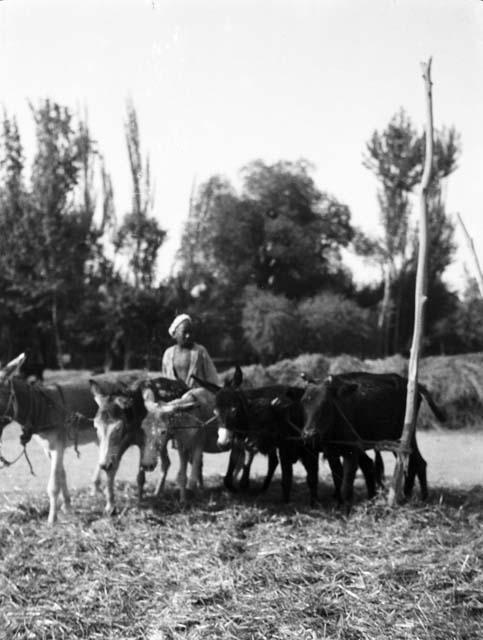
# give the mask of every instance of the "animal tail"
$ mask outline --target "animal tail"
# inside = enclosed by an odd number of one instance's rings
[[[419,392],[426,400],[429,406],[438,420],[441,422],[446,422],[447,416],[443,409],[439,408],[434,401],[428,389],[422,384],[418,384],[418,388]]]

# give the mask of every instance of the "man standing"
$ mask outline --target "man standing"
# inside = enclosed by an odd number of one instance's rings
[[[220,385],[220,380],[214,364],[207,351],[203,346],[194,342],[192,330],[192,321],[189,315],[181,314],[174,319],[168,330],[171,337],[175,340],[176,344],[168,348],[163,355],[162,368],[162,375],[169,378],[182,380],[190,387],[198,386],[191,376],[195,375],[201,379]]]

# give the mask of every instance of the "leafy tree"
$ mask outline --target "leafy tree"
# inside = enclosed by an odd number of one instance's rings
[[[299,315],[302,321],[303,350],[331,355],[343,353],[365,356],[373,355],[376,345],[374,340],[375,332],[375,319],[370,310],[361,308],[356,302],[341,295],[330,292],[324,292],[315,296],[302,301],[298,307]]]
[[[356,247],[360,253],[371,257],[381,264],[384,274],[384,293],[378,325],[383,331],[383,353],[399,348],[399,318],[402,312],[401,308],[402,298],[396,294],[403,289],[393,284],[399,279],[405,279],[405,272],[414,268],[416,237],[410,226],[411,201],[410,196],[414,188],[420,183],[424,161],[425,135],[419,135],[405,112],[402,110],[391,119],[385,130],[381,132],[375,131],[367,145],[363,162],[376,176],[380,183],[378,197],[383,233],[382,237],[375,240],[368,239],[359,234],[356,238]],[[446,214],[441,197],[440,181],[455,170],[459,152],[459,139],[454,129],[444,129],[436,135],[434,147],[435,157],[431,188],[429,241],[431,246],[429,272],[431,279],[438,279],[451,259],[453,248],[452,238],[453,228]],[[392,333],[392,349],[389,345]],[[393,322],[389,322],[392,314]]]
[[[21,241],[28,229],[28,222],[25,215],[27,196],[24,178],[24,154],[17,123],[4,112],[1,127],[0,150],[0,295],[1,353],[10,358],[18,347],[16,336],[26,337],[28,330],[28,323],[17,312],[19,303],[18,296],[14,296],[14,289],[20,272],[28,273],[31,265],[29,257],[28,245]]]
[[[192,197],[188,221],[185,227],[179,254],[180,270],[185,292],[201,293],[198,297],[189,296],[189,304],[207,323],[212,318],[222,319],[229,331],[221,336],[214,353],[219,352],[223,341],[223,348],[232,350],[235,358],[239,359],[240,352],[245,353],[242,313],[245,303],[243,292],[247,286],[254,286],[261,290],[292,299],[299,299],[327,287],[339,290],[351,289],[351,276],[342,266],[340,247],[348,245],[353,235],[349,209],[331,197],[319,191],[310,175],[310,166],[305,162],[281,162],[269,165],[257,160],[242,170],[242,188],[239,194],[225,178],[214,176],[201,186]]]
[[[118,230],[115,240],[116,249],[127,255],[132,272],[135,287],[149,288],[153,283],[158,252],[166,236],[166,232],[161,229],[157,221],[150,214],[153,208],[154,196],[152,188],[149,157],[143,163],[137,115],[133,103],[128,101],[127,106],[126,139],[133,189],[131,210],[125,216],[122,224]]]
[[[81,123],[77,128],[70,110],[47,99],[37,107],[31,106],[36,128],[37,148],[33,163],[28,212],[29,221],[32,226],[32,255],[35,260],[34,270],[40,305],[49,308],[49,318],[55,342],[58,363],[62,365],[63,350],[61,328],[69,312],[75,312],[82,297],[85,266],[90,257],[96,234],[93,228],[94,204],[91,174],[93,146],[87,126]]]
[[[263,233],[257,254],[258,259],[256,283],[258,287],[267,288],[285,295],[298,298],[312,294],[325,287],[342,288],[348,285],[350,279],[342,267],[340,248],[348,245],[353,236],[349,209],[327,194],[319,191],[310,175],[311,166],[304,160],[296,162],[279,162],[270,166],[258,160],[246,166],[242,171],[243,179],[243,197],[254,205],[254,209],[263,220]]]
[[[280,162],[269,166],[258,160],[244,168],[242,192],[239,196],[225,179],[215,176],[200,188],[184,232],[180,253],[181,264],[189,287],[210,275],[224,283],[233,283],[238,289],[250,284],[295,298],[313,293],[325,286],[346,287],[351,279],[341,266],[340,247],[347,246],[353,235],[348,208],[317,189],[310,175],[307,163],[300,161],[296,163]]]
[[[271,292],[260,290],[253,286],[249,286],[245,292],[245,303],[242,320],[243,329],[248,342],[264,363],[277,360],[294,355],[298,352],[300,332],[300,318],[292,302],[283,295],[277,295]]]

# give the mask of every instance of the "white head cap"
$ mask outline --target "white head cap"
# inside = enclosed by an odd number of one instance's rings
[[[182,322],[189,321],[187,322],[192,323],[191,317],[187,314],[181,314],[177,316],[176,317],[171,324],[168,330],[170,336],[174,338],[174,335],[176,330]]]

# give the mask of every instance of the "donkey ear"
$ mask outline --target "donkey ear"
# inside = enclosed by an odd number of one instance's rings
[[[26,353],[22,353],[4,366],[0,371],[0,382],[4,382],[10,379],[17,374],[26,357]]]
[[[235,368],[235,370],[231,384],[231,386],[237,388],[241,386],[243,381],[243,374],[242,370],[238,364],[237,364]]]
[[[155,402],[155,396],[154,392],[151,388],[147,387],[145,387],[142,391],[143,400],[146,402],[151,402],[151,403]]]
[[[220,386],[208,381],[204,380],[203,380],[194,374],[192,374],[191,377],[198,384],[202,387],[215,394],[222,389]]]
[[[98,382],[93,379],[89,379],[90,389],[95,401],[99,405],[97,406],[102,406],[107,400],[108,396],[102,392],[101,388]]]

